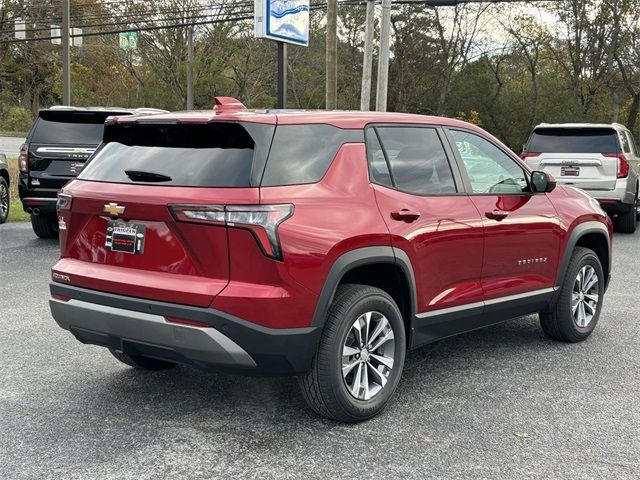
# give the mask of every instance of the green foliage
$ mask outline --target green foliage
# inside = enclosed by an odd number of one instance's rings
[[[454,116],[481,125],[518,151],[534,126],[540,122],[621,121],[636,129],[640,103],[640,0],[568,0],[537,4],[540,15],[525,14],[518,4],[464,4],[454,8],[426,9],[424,5],[394,4],[392,12],[392,54],[390,59],[388,110]],[[72,104],[137,107],[145,106],[179,111],[186,106],[187,32],[183,27],[139,32],[137,50],[120,50],[117,35],[86,37],[82,48],[72,48]],[[276,103],[276,43],[254,38],[252,20],[195,26],[193,67],[195,108],[210,109],[215,96],[234,96],[253,108],[273,108]],[[44,41],[21,44],[0,43],[0,129],[25,129],[39,108],[61,103],[60,47]],[[325,106],[325,10],[312,10],[309,48],[289,46],[288,107],[315,109]],[[339,13],[338,76],[338,108],[359,109],[360,98],[365,6],[340,4]],[[95,0],[72,1],[72,6],[82,4],[82,12],[104,20],[126,8],[133,17],[136,12],[156,12],[155,20],[148,16],[142,27],[167,24],[177,11],[202,7],[198,0],[162,0],[118,3]],[[12,11],[20,7],[18,0],[6,0],[0,3],[0,30],[9,31]],[[40,0],[34,7],[34,18],[44,18],[59,5],[56,0]],[[221,3],[219,15],[235,10],[234,2]],[[375,58],[371,105],[375,99]]]
[[[2,117],[0,121],[0,131],[7,132],[27,132],[31,126],[32,120],[30,114],[23,107],[10,107]]]

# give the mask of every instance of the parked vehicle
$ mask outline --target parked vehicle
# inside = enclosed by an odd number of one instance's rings
[[[8,220],[10,205],[10,186],[11,182],[7,160],[5,155],[0,153],[0,224],[4,223]]]
[[[58,236],[58,221],[55,208],[57,193],[63,185],[78,174],[82,169],[86,161],[95,150],[102,138],[104,120],[111,115],[147,114],[161,113],[166,111],[153,109],[137,109],[57,106],[40,111],[19,153],[19,163],[20,173],[18,187],[24,210],[30,214],[34,233],[40,238],[52,238]]]
[[[640,153],[632,134],[624,125],[615,124],[541,124],[535,128],[527,143],[521,156],[533,170],[544,171],[554,176],[560,183],[578,187],[588,192],[599,201],[604,210],[611,215],[618,230],[624,233],[634,233],[637,227],[639,202]]]
[[[610,274],[611,221],[593,198],[576,188],[558,186],[545,172],[532,172],[498,140],[476,126],[452,119],[395,113],[341,112],[248,111],[235,99],[217,99],[214,111],[157,115],[152,123],[138,116],[109,119],[101,146],[77,179],[66,185],[58,198],[61,258],[52,269],[50,309],[57,323],[84,343],[105,346],[123,363],[146,370],[169,368],[178,363],[245,373],[300,375],[303,395],[316,413],[339,421],[356,422],[373,417],[385,407],[398,386],[407,350],[521,315],[539,313],[543,330],[552,339],[575,343],[587,339],[597,324]]]

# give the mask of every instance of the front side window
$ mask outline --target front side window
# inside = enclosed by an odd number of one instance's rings
[[[527,176],[524,169],[519,165],[508,155],[492,143],[477,135],[469,132],[458,130],[451,130],[450,132],[464,164],[474,193],[481,194],[506,194],[521,193],[529,191]]]
[[[437,195],[455,193],[456,191],[453,175],[442,143],[436,129],[421,127],[406,127],[376,127],[387,160],[391,169],[391,179],[397,189],[409,193],[420,195]]]

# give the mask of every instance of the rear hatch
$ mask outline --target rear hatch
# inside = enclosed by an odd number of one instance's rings
[[[527,164],[534,170],[541,170],[551,174],[561,183],[572,185],[588,190],[610,191],[615,189],[621,153],[617,132],[613,128],[597,127],[584,128],[580,127],[540,127],[535,129],[525,149],[523,156]]]
[[[117,112],[95,111],[42,110],[28,138],[29,146],[29,166],[31,186],[46,189],[59,190],[69,179],[77,176],[102,139],[105,119]]]
[[[251,125],[246,128],[237,123],[183,124],[158,124],[150,123],[110,125],[106,127],[105,141],[77,179],[66,186],[61,198],[67,201],[61,207],[61,259],[54,269],[54,281],[59,270],[75,285],[114,293],[204,307],[208,306],[229,281],[228,235],[224,220],[215,224],[225,205],[258,205],[260,201],[254,167],[266,154],[265,148],[259,148],[247,129],[268,136],[267,149],[274,127]],[[186,206],[192,216],[185,221],[178,219]],[[210,206],[204,211],[191,212],[203,206]]]

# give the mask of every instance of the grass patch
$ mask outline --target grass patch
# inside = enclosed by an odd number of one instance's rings
[[[31,217],[23,210],[21,202],[18,195],[18,183],[17,179],[19,174],[17,158],[8,158],[9,171],[11,180],[10,193],[10,207],[8,221],[12,222],[29,221]]]

